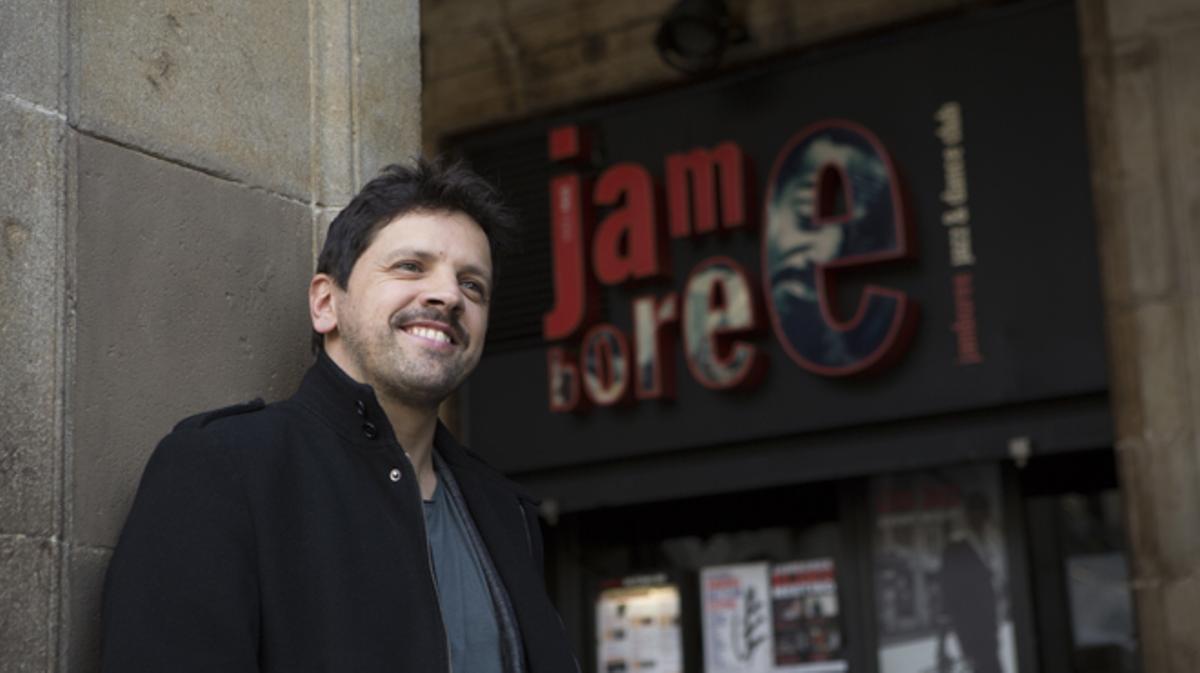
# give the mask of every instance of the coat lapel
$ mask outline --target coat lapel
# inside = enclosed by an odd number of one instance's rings
[[[514,487],[469,456],[443,428],[439,428],[437,447],[452,469],[476,527],[504,584],[515,611],[525,649],[528,668],[532,673],[562,673],[577,670],[577,665],[568,645],[564,627],[546,593],[540,568],[531,548],[531,531],[527,530],[523,509]]]

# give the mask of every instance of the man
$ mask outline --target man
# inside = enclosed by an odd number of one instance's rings
[[[163,440],[150,460],[110,567],[106,586],[103,668],[107,673],[135,671],[275,672],[556,673],[578,670],[558,617],[545,592],[541,575],[542,543],[534,500],[461,446],[437,420],[438,406],[476,366],[482,352],[492,291],[495,253],[512,221],[491,186],[464,168],[417,162],[413,167],[390,166],[366,186],[333,221],[308,292],[317,358],[293,398],[274,404],[253,403],[202,414],[183,421]]]
[[[991,519],[991,506],[986,494],[972,491],[965,497],[966,530],[950,541],[943,551],[940,575],[943,611],[950,627],[955,633],[964,659],[970,662],[970,669],[975,673],[1004,673],[999,657],[999,622],[997,614],[998,597],[994,583],[994,573],[987,560],[985,542]],[[939,633],[938,650],[940,660],[944,658],[946,630]]]

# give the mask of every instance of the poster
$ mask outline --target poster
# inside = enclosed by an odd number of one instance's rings
[[[994,466],[984,465],[876,477],[872,485],[875,587],[880,673],[1017,673],[1012,619],[1008,597],[1008,573],[998,470]]]
[[[706,568],[701,571],[701,583],[703,614],[704,666],[705,673],[772,673],[774,653],[770,608],[769,569],[768,563],[747,563]]]
[[[845,671],[848,666],[844,660],[834,563],[831,558],[776,564],[771,571],[771,601],[775,671],[779,673],[819,673]]]
[[[614,587],[602,590],[597,599],[596,608],[598,672],[603,673],[683,673],[683,657],[680,620],[680,593],[678,587],[667,582],[664,575],[627,578]]]

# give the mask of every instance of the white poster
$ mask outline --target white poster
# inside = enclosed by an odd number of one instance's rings
[[[769,566],[765,563],[751,563],[704,568],[700,574],[703,611],[704,673],[770,673],[773,669],[773,647],[770,605]]]
[[[642,578],[630,578],[627,582],[630,586],[614,587],[601,592],[596,603],[597,617],[597,642],[598,672],[603,673],[683,673],[683,657],[680,618],[680,595],[677,587],[662,581],[647,582]]]

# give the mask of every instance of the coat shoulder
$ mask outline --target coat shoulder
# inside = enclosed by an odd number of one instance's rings
[[[525,501],[535,508],[541,504],[541,499],[523,486],[509,477],[493,466],[484,458],[474,451],[467,447],[461,446],[464,454],[476,470],[486,475],[495,481],[500,483],[513,492],[520,499]]]
[[[168,436],[179,438],[186,442],[198,443],[214,447],[222,447],[222,451],[235,460],[253,453],[257,461],[288,447],[287,430],[291,420],[283,402],[267,404],[261,399],[255,399],[248,402],[227,406],[193,415],[179,422]]]
[[[228,406],[204,412],[187,417],[175,425],[174,431],[199,430],[220,419],[230,418],[254,413],[265,409],[267,405],[261,398],[256,398],[248,402]]]

